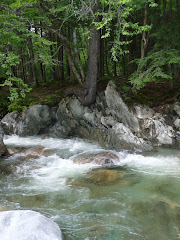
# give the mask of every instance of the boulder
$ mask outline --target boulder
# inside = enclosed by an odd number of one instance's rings
[[[47,149],[43,149],[45,148],[40,146],[38,147],[33,147],[28,149],[23,152],[23,154],[25,157],[26,158],[33,158],[35,159],[41,156],[45,156],[46,157],[50,155],[51,153],[51,151]]]
[[[180,117],[180,104],[179,103],[175,103],[174,105],[174,109],[178,116]]]
[[[14,148],[7,148],[5,154],[3,155],[8,156],[14,156],[12,155],[16,154],[20,153],[20,151]]]
[[[175,132],[171,126],[167,125],[166,126],[165,119],[161,117],[159,120],[149,119],[145,119],[142,125],[142,130],[144,134],[153,144],[158,145],[169,145],[167,146],[173,145],[175,136]]]
[[[6,147],[3,141],[3,138],[4,134],[3,130],[1,126],[1,123],[0,126],[0,156],[4,155],[6,151]]]
[[[108,108],[108,114],[112,115],[115,120],[116,118],[118,122],[122,123],[127,127],[134,133],[135,133],[139,134],[140,130],[138,119],[130,112],[127,106],[123,101],[119,94],[116,90],[116,87],[112,81],[110,81],[105,91],[105,96]]]
[[[180,118],[176,119],[174,122],[175,127],[179,132],[180,130]]]
[[[74,158],[74,163],[81,164],[91,163],[103,166],[107,166],[116,165],[119,161],[119,157],[113,153],[109,152],[101,152],[103,153],[92,154],[84,156],[80,156],[75,159]]]
[[[62,240],[63,238],[62,233],[58,225],[54,222],[41,214],[40,213],[28,210],[18,210],[14,211],[6,211],[0,212],[0,239],[3,240],[57,240]]]
[[[55,116],[51,116],[51,112],[52,112],[48,106],[39,104],[28,108],[26,108],[21,112],[14,111],[14,112],[8,114],[3,118],[1,122],[6,134],[16,134],[22,136],[29,136],[41,134],[44,130],[47,130],[48,126],[53,123],[52,122],[52,118]]]
[[[54,137],[78,137],[92,141],[98,142],[103,148],[110,149],[114,149],[118,151],[125,149],[133,151],[136,149],[148,151],[152,149],[152,146],[162,145],[167,146],[179,146],[177,131],[180,131],[179,123],[180,105],[177,103],[171,107],[168,107],[168,113],[164,112],[158,113],[148,107],[140,105],[128,108],[117,91],[116,92],[116,87],[112,81],[110,81],[104,93],[98,94],[95,105],[88,107],[83,106],[78,99],[74,97],[63,99],[60,103],[58,108],[51,108],[45,105],[37,105],[24,109],[22,113],[16,112],[17,111],[7,114],[2,120],[2,124],[6,134],[17,134],[21,136],[26,136],[44,134],[49,134]]]
[[[111,143],[114,149],[116,149],[116,151],[119,151],[123,149],[132,150],[137,150],[135,149],[144,150],[150,150],[152,149],[151,145],[147,142],[143,140],[143,138],[138,137],[132,133],[132,131],[126,126],[122,123],[117,123],[112,127],[111,134]]]
[[[89,176],[88,177],[88,181],[92,182],[96,184],[106,185],[109,184],[114,184],[118,179],[118,171],[106,169],[97,169],[92,171],[91,171]]]
[[[10,134],[14,134],[16,131],[18,120],[18,118],[20,115],[18,111],[14,111],[12,112],[11,112],[5,115],[3,119],[1,121],[2,126],[5,134],[10,135]]]
[[[155,111],[147,106],[136,105],[133,107],[133,111],[135,115],[138,119],[142,119],[153,118],[155,115]]]

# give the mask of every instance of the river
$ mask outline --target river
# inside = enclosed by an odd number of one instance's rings
[[[158,148],[153,151],[145,153],[138,152],[130,153],[126,151],[116,152],[120,159],[119,165],[113,168],[103,169],[96,165],[90,164],[84,164],[80,165],[73,163],[73,159],[82,154],[93,153],[98,153],[104,151],[98,144],[94,144],[80,139],[62,139],[34,137],[28,137],[24,138],[16,136],[6,136],[4,141],[7,146],[19,149],[20,152],[12,156],[0,160],[0,210],[30,209],[41,213],[55,221],[61,228],[67,240],[175,240],[180,239],[180,150]],[[23,150],[35,146],[42,146],[49,151],[48,156],[40,156],[37,158],[27,158],[23,156]]]

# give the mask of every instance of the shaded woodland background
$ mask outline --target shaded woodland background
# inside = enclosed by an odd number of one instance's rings
[[[0,7],[0,63],[1,95],[0,104],[2,109],[8,107],[9,111],[22,109],[25,105],[31,105],[37,102],[54,104],[62,97],[72,94],[78,96],[83,105],[92,105],[95,101],[97,92],[103,90],[109,80],[114,80],[126,101],[138,101],[142,103],[148,103],[153,106],[162,103],[167,99],[170,103],[179,100],[180,88],[180,25],[179,4],[178,0],[119,0],[93,0],[89,1],[65,0],[1,0]],[[5,87],[7,91],[3,92]]]

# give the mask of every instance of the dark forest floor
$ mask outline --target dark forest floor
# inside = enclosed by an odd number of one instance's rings
[[[176,102],[180,102],[180,82],[175,82],[172,88],[168,81],[163,81],[147,83],[146,87],[143,88],[139,91],[133,94],[131,86],[127,84],[127,80],[116,77],[112,80],[117,84],[117,89],[121,95],[124,101],[129,105],[131,105],[135,103],[140,104],[147,105],[152,108],[156,111],[163,111],[168,105],[172,105]],[[80,86],[76,85],[75,86],[72,82],[68,81],[60,84],[58,82],[54,82],[44,83],[37,87],[34,87],[30,93],[28,93],[25,99],[22,99],[16,103],[10,104],[9,111],[17,110],[21,110],[25,107],[40,103],[41,104],[46,104],[56,106],[60,101],[65,96],[67,91],[72,88],[77,88]],[[1,116],[8,112],[7,108],[10,103],[9,103],[7,98],[8,94],[8,89],[4,87],[1,87],[0,92],[0,106]],[[98,92],[104,91],[108,82],[107,78],[98,82]]]

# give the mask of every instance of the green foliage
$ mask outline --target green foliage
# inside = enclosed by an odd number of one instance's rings
[[[1,96],[0,99],[0,111],[4,110],[8,108],[9,102],[6,96]]]
[[[57,95],[58,94],[50,94],[46,96],[42,101],[43,104],[51,105],[54,106],[52,105],[57,105],[59,103],[59,99]]]
[[[21,111],[27,106],[22,106],[17,103],[18,102],[14,102],[12,103],[8,106],[8,110],[9,112],[16,111]]]
[[[105,75],[122,75],[127,76],[133,72],[129,79],[136,89],[140,89],[145,86],[147,82],[154,81],[161,79],[173,80],[175,76],[175,68],[179,69],[180,57],[179,13],[177,1],[167,1],[166,9],[164,9],[163,0],[156,1],[152,0],[106,0],[92,1],[84,0],[80,1],[76,0],[71,1],[67,0],[62,1],[54,0],[1,0],[0,15],[0,72],[7,80],[0,86],[8,86],[10,93],[9,99],[18,109],[19,105],[23,107],[40,101],[47,104],[56,104],[58,95],[63,96],[63,89],[58,90],[55,94],[46,96],[44,100],[40,99],[34,100],[27,100],[25,96],[30,90],[29,86],[34,87],[44,79],[43,70],[46,77],[47,83],[54,79],[54,83],[60,75],[62,62],[64,66],[64,75],[66,76],[68,72],[67,59],[67,51],[71,56],[71,60],[79,74],[81,69],[86,72],[88,59],[88,44],[90,36],[90,30],[93,25],[101,31],[101,51],[100,62],[104,64],[103,68]],[[141,52],[142,36],[145,31],[147,46],[145,53],[145,58],[141,59]],[[123,91],[128,98],[129,86],[126,82]],[[71,68],[69,80],[69,85],[74,77],[72,69]],[[147,10],[147,21],[144,21],[145,9]],[[63,46],[63,54],[60,58],[60,47]],[[82,69],[77,61],[77,55],[80,58]],[[76,29],[77,36],[75,41],[73,35]],[[37,78],[34,77],[33,67],[34,65]],[[132,61],[131,68],[128,68],[129,61]],[[64,41],[58,36],[64,36]],[[22,99],[22,103],[17,100]]]
[[[102,38],[110,38],[111,36],[115,36],[114,37],[111,49],[111,53],[114,61],[118,61],[119,56],[122,56],[129,53],[128,47],[127,46],[132,42],[131,38],[136,35],[140,34],[144,31],[149,31],[152,27],[149,25],[142,26],[137,22],[130,21],[130,16],[134,10],[135,6],[134,1],[128,0],[120,1],[110,0],[112,1],[101,0],[101,3],[107,5],[105,9],[107,10],[103,11],[100,11],[95,14],[102,20],[100,21],[95,21],[94,23],[96,28],[99,29],[103,29],[106,31],[105,32],[102,36]],[[153,1],[149,1],[152,3],[149,5],[154,6]],[[148,1],[144,1],[144,3],[146,2]]]
[[[142,88],[146,85],[147,82],[156,81],[159,79],[172,79],[173,77],[171,66],[172,64],[179,65],[180,67],[180,51],[173,49],[166,49],[168,50],[163,50],[155,52],[150,52],[146,58],[136,60],[138,67],[137,71],[132,74],[129,79],[130,81],[135,87],[138,90]]]

